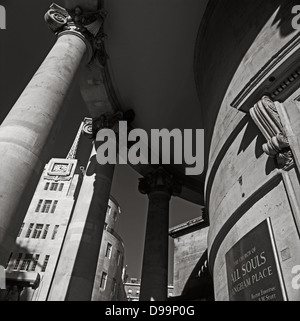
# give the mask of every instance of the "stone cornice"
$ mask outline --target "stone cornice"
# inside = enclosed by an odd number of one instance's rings
[[[186,235],[195,231],[200,230],[203,228],[208,227],[208,223],[204,220],[202,216],[199,217],[194,219],[193,219],[181,224],[176,226],[169,229],[169,234],[172,238],[176,238],[181,236]]]
[[[248,82],[232,101],[230,105],[235,108],[244,112],[248,112],[250,107],[254,105],[258,97],[266,95],[272,99],[276,99],[278,101],[282,101],[288,97],[291,93],[299,87],[300,81],[300,62],[299,58],[300,50],[300,33],[297,33],[294,37],[273,56],[266,63]]]

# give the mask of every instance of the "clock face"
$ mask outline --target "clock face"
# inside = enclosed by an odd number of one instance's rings
[[[52,169],[52,172],[66,172],[68,168],[68,164],[61,164],[58,163],[54,164],[54,165]]]

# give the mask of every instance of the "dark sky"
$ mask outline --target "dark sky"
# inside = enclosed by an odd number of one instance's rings
[[[7,30],[0,30],[0,123],[3,120],[22,92],[29,81],[40,65],[55,42],[55,37],[48,28],[44,21],[44,15],[53,1],[45,0],[2,0],[0,4],[5,6],[7,15]],[[140,278],[141,274],[142,255],[148,202],[147,197],[138,192],[138,174],[127,165],[117,165],[111,193],[121,205],[122,213],[118,231],[125,244],[125,262],[129,276]],[[65,157],[74,139],[83,118],[89,116],[79,92],[77,83],[68,101],[68,110],[63,127],[57,140],[55,147],[51,152],[51,157]],[[171,227],[196,217],[200,215],[200,207],[177,198],[172,198],[170,206],[170,227]],[[89,143],[86,139],[81,142],[78,158],[85,166],[89,155]],[[170,242],[170,280],[172,273],[172,242]],[[62,5],[64,1],[54,1]]]

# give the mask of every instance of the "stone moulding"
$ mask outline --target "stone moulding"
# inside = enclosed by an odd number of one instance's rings
[[[272,99],[282,102],[295,90],[299,87],[300,79],[300,31],[293,38],[274,55],[266,63],[249,81],[237,95],[230,104],[232,107],[244,112],[248,112],[250,107],[256,103],[257,97],[261,97],[265,95],[269,96]]]

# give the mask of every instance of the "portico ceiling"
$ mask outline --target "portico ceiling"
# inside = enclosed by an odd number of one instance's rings
[[[105,48],[108,55],[107,68],[113,88],[122,111],[133,109],[136,115],[133,123],[133,127],[145,129],[150,135],[150,129],[200,129],[204,128],[203,120],[194,78],[194,55],[196,39],[202,17],[204,13],[208,0],[115,0],[103,0],[101,6],[108,12],[104,25],[104,31],[107,36],[105,40]],[[167,170],[179,175],[185,186],[181,196],[186,199],[199,204],[203,203],[203,187],[205,172],[197,176],[188,176],[184,175],[186,164],[167,166]],[[69,9],[79,5],[89,11],[97,9],[97,1],[66,0],[66,5]],[[135,167],[141,174],[145,173],[145,167]]]

